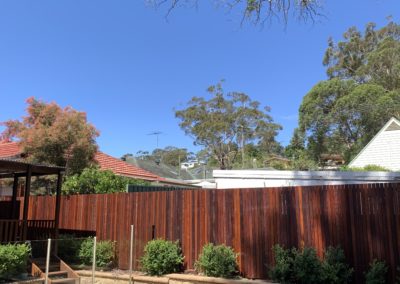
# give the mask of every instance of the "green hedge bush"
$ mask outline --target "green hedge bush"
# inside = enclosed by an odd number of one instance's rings
[[[90,167],[84,169],[81,174],[71,175],[73,176],[67,176],[63,184],[62,190],[63,194],[85,194],[126,192],[126,186],[129,184],[144,185],[148,185],[150,182],[130,178],[121,176],[115,174],[109,170],[102,170],[96,167]]]
[[[96,266],[100,268],[111,268],[115,263],[115,244],[110,241],[99,241],[96,245]],[[79,251],[79,258],[83,265],[91,265],[93,257],[93,238],[89,238],[82,242]]]
[[[237,261],[237,255],[232,248],[224,245],[216,245],[209,243],[204,246],[200,255],[198,259],[195,264],[196,270],[203,273],[207,276],[216,277],[232,278],[236,275],[238,270]]]
[[[365,274],[366,284],[382,284],[386,283],[388,268],[385,262],[374,259],[370,264],[368,270]]]
[[[27,263],[31,250],[30,246],[27,244],[8,244],[4,245],[0,245],[0,278],[6,279],[17,276],[22,273],[26,272],[27,268]]]
[[[341,284],[350,283],[352,280],[352,276],[354,271],[346,262],[345,254],[343,250],[337,247],[329,247],[325,252],[324,256],[324,260],[322,264],[323,269],[324,283]]]
[[[303,250],[299,251],[295,254],[293,267],[294,268],[296,283],[306,284],[306,283],[310,284],[317,283],[327,283],[322,280],[324,279],[323,275],[322,264],[318,257],[315,248],[304,248]]]
[[[342,171],[346,171],[361,172],[378,171],[380,171],[389,172],[390,170],[384,167],[378,165],[370,164],[363,167],[354,167],[344,166],[339,169]]]
[[[271,279],[281,283],[317,283],[315,284],[324,283],[333,284],[340,283],[342,284],[351,282],[353,271],[347,264],[343,250],[339,248],[329,247],[326,251],[322,260],[319,259],[314,248],[304,248],[302,251],[295,248],[290,249],[286,249],[276,244],[273,249],[275,264],[270,270],[269,273]]]
[[[272,248],[275,262],[275,265],[270,269],[269,274],[270,278],[275,281],[282,283],[291,283],[295,281],[295,277],[294,262],[295,257],[298,252],[295,248],[289,249],[285,249],[279,245],[276,245]]]
[[[178,242],[173,242],[161,239],[152,240],[147,243],[144,249],[144,254],[141,260],[141,265],[143,271],[150,275],[158,276],[170,273],[178,272],[182,270],[183,261],[184,259]]]

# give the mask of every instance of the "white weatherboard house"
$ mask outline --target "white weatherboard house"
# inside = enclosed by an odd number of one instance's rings
[[[378,165],[393,171],[400,171],[400,121],[395,118],[391,118],[385,125],[354,159],[349,163],[349,167],[363,167],[367,165]]]

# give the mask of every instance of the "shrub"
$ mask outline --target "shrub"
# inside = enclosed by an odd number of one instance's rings
[[[113,242],[109,241],[101,241],[96,243],[96,267],[103,268],[110,267],[114,264],[115,258],[115,246]],[[92,264],[93,254],[93,238],[88,238],[87,240],[83,241],[80,247],[79,252],[79,258],[84,265],[88,265]]]
[[[374,259],[370,264],[368,270],[365,274],[366,282],[366,284],[382,284],[386,283],[388,268],[385,262]]]
[[[113,266],[115,259],[115,245],[113,242],[109,241],[102,241],[97,244],[96,249],[96,265],[99,267],[109,267]]]
[[[83,194],[102,193],[106,193],[125,192],[128,184],[146,185],[150,184],[146,181],[138,180],[116,175],[112,171],[108,170],[101,170],[95,167],[91,167],[83,170],[81,174],[74,175],[72,176],[68,176],[63,184],[62,190],[64,194]]]
[[[294,274],[297,283],[310,283],[308,284],[317,283],[324,283],[322,277],[322,266],[321,262],[318,257],[314,248],[305,248],[301,251],[297,251],[295,255],[293,264]]]
[[[141,259],[141,263],[143,271],[151,275],[159,276],[165,274],[177,272],[181,270],[184,258],[181,251],[178,241],[177,242],[173,242],[161,239],[152,240],[147,243],[144,249],[144,254]]]
[[[31,250],[30,246],[26,244],[9,244],[5,245],[0,245],[0,278],[8,279],[8,278],[16,276],[26,271],[28,258],[30,254]]]
[[[360,172],[377,171],[382,171],[386,172],[390,171],[390,170],[381,166],[377,165],[370,164],[363,167],[354,167],[344,166],[339,169],[342,171],[349,171]]]
[[[346,259],[343,250],[337,247],[329,247],[326,251],[324,255],[324,260],[322,264],[323,271],[323,275],[324,283],[340,284],[347,283],[351,282],[352,278],[353,270],[346,262]]]
[[[230,278],[234,277],[237,273],[237,255],[232,248],[224,245],[219,245],[215,246],[214,244],[210,243],[204,246],[200,255],[198,259],[195,264],[196,270],[203,272],[206,276],[219,277]]]
[[[314,248],[304,248],[302,251],[295,248],[290,249],[286,249],[277,244],[273,248],[275,262],[275,266],[270,269],[269,274],[272,280],[282,283],[330,283],[334,284],[339,283],[346,283],[350,282],[353,271],[346,263],[344,252],[339,248],[335,248],[331,247],[327,249],[324,255],[324,259],[321,261],[318,257]]]
[[[294,249],[285,249],[279,245],[275,245],[272,250],[273,250],[274,257],[275,261],[275,265],[270,269],[269,274],[271,279],[278,282],[283,283],[290,283],[294,281],[294,260],[296,253],[297,255],[297,250],[293,248]]]

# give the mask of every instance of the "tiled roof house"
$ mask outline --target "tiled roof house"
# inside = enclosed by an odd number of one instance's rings
[[[104,170],[110,170],[118,175],[144,180],[152,182],[169,183],[166,179],[159,176],[143,169],[134,166],[119,159],[106,154],[102,152],[98,151],[95,156],[95,160],[96,160],[100,168]],[[2,141],[4,142],[0,142],[0,159],[11,159],[20,158],[23,153],[21,147],[15,142],[6,142]]]
[[[18,144],[14,142],[4,142],[0,141],[0,158],[14,158],[21,155],[22,153],[21,154],[20,148]]]

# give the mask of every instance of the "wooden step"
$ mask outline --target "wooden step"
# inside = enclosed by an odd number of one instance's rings
[[[31,262],[36,264],[37,266],[41,267],[45,267],[46,265],[46,259],[32,259]],[[55,259],[51,259],[49,263],[50,267],[51,266],[59,265],[59,261]]]
[[[57,283],[70,284],[74,284],[79,283],[79,279],[77,278],[63,278],[61,279],[51,279],[51,283]]]
[[[60,271],[60,265],[58,264],[50,264],[49,267],[49,272],[55,272]],[[46,266],[44,265],[38,265],[38,267],[43,271],[41,272],[45,272],[46,270]]]
[[[68,278],[68,272],[66,271],[52,271],[54,272],[49,272],[49,278],[53,279]]]

